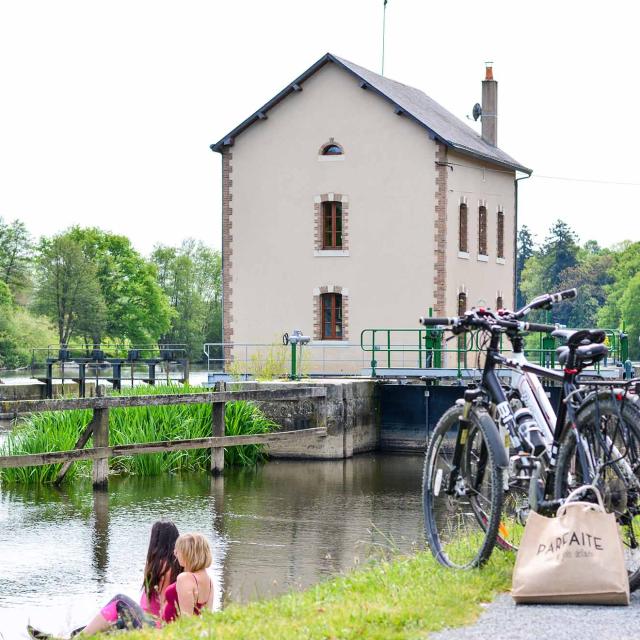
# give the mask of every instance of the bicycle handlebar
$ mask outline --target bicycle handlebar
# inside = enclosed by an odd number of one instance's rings
[[[574,298],[577,296],[577,290],[574,288],[553,293],[541,295],[535,298],[528,304],[514,313],[515,317],[519,318],[523,317],[533,310],[540,309],[549,309],[552,305],[562,301]]]
[[[573,288],[553,293],[540,295],[518,311],[512,312],[505,310],[500,310],[499,315],[489,310],[479,309],[466,314],[460,317],[419,317],[419,323],[427,327],[448,326],[453,328],[454,333],[460,333],[472,327],[491,329],[497,327],[519,331],[531,331],[545,333],[551,333],[557,329],[557,325],[521,322],[521,318],[525,317],[531,310],[549,308],[555,303],[577,297],[577,290]]]
[[[458,318],[452,317],[422,317],[419,319],[420,325],[432,327],[441,326],[452,326],[460,331],[473,327],[480,328],[490,329],[497,326],[506,329],[514,329],[518,331],[532,331],[546,333],[551,333],[557,329],[556,325],[523,322],[509,318],[503,318],[495,316],[492,312],[480,310],[481,315],[470,313]]]
[[[545,333],[551,333],[558,328],[556,325],[551,325],[536,323],[524,323],[525,327],[525,330],[530,331]]]
[[[419,317],[419,323],[425,326],[450,326],[456,324],[459,318],[448,318],[440,317],[442,318],[432,317]]]

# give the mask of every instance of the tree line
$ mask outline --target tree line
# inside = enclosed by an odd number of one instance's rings
[[[581,244],[575,231],[565,222],[559,220],[554,223],[545,239],[538,245],[529,229],[525,225],[518,232],[516,273],[517,289],[517,306],[520,307],[540,293],[572,288],[578,288],[578,297],[554,307],[550,313],[552,321],[571,327],[598,327],[617,330],[623,328],[629,335],[630,356],[634,359],[640,358],[640,242],[625,241],[610,248],[600,247],[594,239]]]
[[[0,216],[0,368],[15,368],[26,366],[31,360],[31,348],[60,344],[80,346],[88,350],[95,345],[109,343],[126,345],[185,344],[191,361],[201,360],[203,342],[221,342],[222,312],[221,298],[222,282],[220,253],[193,239],[186,240],[178,247],[156,245],[149,259],[137,252],[127,237],[94,228],[72,227],[56,235],[35,241],[22,221],[5,222]]]

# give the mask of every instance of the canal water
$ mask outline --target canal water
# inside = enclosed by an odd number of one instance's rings
[[[410,552],[424,546],[420,492],[423,457],[374,453],[338,461],[271,461],[254,469],[227,469],[222,479],[203,474],[149,478],[111,478],[108,492],[93,493],[90,484],[79,480],[59,490],[50,487],[30,488],[0,487],[0,637],[6,640],[26,638],[26,623],[63,635],[81,624],[118,591],[135,596],[139,593],[150,527],[157,518],[171,518],[181,531],[197,530],[205,534],[212,544],[215,559],[211,571],[215,584],[217,609],[230,602],[244,602],[301,589],[393,551]]]

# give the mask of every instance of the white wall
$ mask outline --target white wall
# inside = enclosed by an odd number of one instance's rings
[[[368,326],[412,327],[432,300],[433,216],[435,182],[435,145],[423,128],[394,112],[391,103],[360,87],[356,79],[330,63],[304,83],[302,92],[294,93],[270,111],[267,120],[256,123],[238,136],[232,149],[233,210],[232,219],[233,251],[232,292],[234,342],[266,342],[296,327],[309,334],[313,328],[313,289],[325,285],[338,285],[349,289],[349,342],[358,344],[360,331]],[[344,194],[349,198],[349,257],[314,257],[314,196],[330,192]],[[344,160],[318,161],[318,150],[331,136],[345,148]]]

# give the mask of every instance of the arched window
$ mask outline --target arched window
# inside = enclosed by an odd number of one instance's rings
[[[498,211],[497,216],[497,258],[504,258],[504,211]]]
[[[481,255],[488,255],[487,250],[487,211],[486,207],[481,205],[478,210],[478,253]]]
[[[341,155],[344,153],[342,148],[339,144],[332,143],[325,146],[322,150],[321,155]]]
[[[467,305],[467,297],[466,293],[462,292],[461,291],[458,295],[458,314],[459,316],[463,315],[466,311]]]
[[[465,203],[461,203],[459,210],[459,251],[464,253],[468,253],[467,221],[467,206]]]
[[[321,295],[321,323],[322,331],[321,336],[323,340],[343,340],[342,303],[342,295],[337,293],[325,293]]]
[[[504,309],[503,308],[503,299],[502,295],[499,294],[496,299],[496,310]]]
[[[342,209],[342,202],[336,201],[326,201],[322,203],[322,249],[334,249],[341,250],[343,246],[342,232],[343,228]]]

